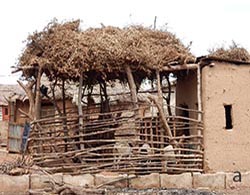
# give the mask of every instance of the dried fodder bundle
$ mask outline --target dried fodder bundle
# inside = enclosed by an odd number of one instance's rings
[[[79,37],[78,35],[79,21],[74,21],[61,24],[56,22],[52,22],[48,24],[46,28],[41,32],[36,32],[28,37],[27,46],[23,54],[20,58],[18,66],[21,67],[32,67],[37,68],[41,67],[47,70],[60,73],[66,72],[76,74],[76,71],[71,71],[73,67],[72,58],[74,58],[76,53],[82,60],[83,56],[79,54],[82,48],[78,46],[78,42]],[[32,73],[29,68],[23,71],[24,75],[29,77],[31,75],[25,75],[25,73]]]
[[[214,49],[209,50],[209,56],[217,57],[229,60],[235,60],[249,62],[250,60],[250,55],[248,51],[245,48],[241,47],[233,41],[229,48],[222,47]]]
[[[79,30],[79,20],[75,21],[67,22],[61,24],[55,21],[49,23],[45,29],[41,32],[36,32],[28,38],[27,45],[19,61],[17,68],[23,71],[23,76],[30,77],[35,75],[36,69],[41,68],[49,75],[55,76],[62,75],[70,79],[77,78],[81,72],[97,74],[102,75],[104,79],[115,79],[124,73],[124,65],[130,65],[134,71],[138,70],[143,77],[150,73],[150,69],[159,69],[172,63],[177,63],[182,64],[190,62],[194,62],[194,57],[175,35],[166,31],[154,30],[140,26],[131,26],[121,29],[121,28],[109,26],[100,28],[90,28],[84,31]]]

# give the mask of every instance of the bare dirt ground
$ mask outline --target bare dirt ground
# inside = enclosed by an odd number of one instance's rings
[[[14,161],[19,157],[21,156],[19,154],[9,153],[5,150],[7,149],[4,149],[0,148],[0,164],[4,162],[12,162]]]

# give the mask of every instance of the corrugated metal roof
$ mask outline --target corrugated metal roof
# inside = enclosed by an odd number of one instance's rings
[[[6,85],[0,84],[0,105],[4,105],[6,106],[8,105],[8,101],[7,101],[8,99],[12,100],[13,98],[14,97],[18,99],[26,97],[24,90],[18,85]]]

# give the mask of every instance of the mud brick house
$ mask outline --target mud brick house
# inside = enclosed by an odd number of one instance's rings
[[[11,115],[9,106],[8,101],[8,97],[13,95],[15,93],[19,93],[21,89],[20,88],[18,85],[0,85],[0,143],[2,146],[6,146],[7,142],[8,128],[9,122]]]
[[[203,134],[204,150],[204,171],[207,172],[232,171],[245,171],[250,170],[250,161],[249,154],[250,150],[249,145],[249,139],[250,133],[249,129],[250,121],[250,104],[249,93],[250,87],[249,83],[250,79],[250,63],[241,61],[225,60],[219,58],[211,57],[202,59],[200,62],[202,77],[202,101],[204,130]],[[190,107],[196,107],[191,102]]]

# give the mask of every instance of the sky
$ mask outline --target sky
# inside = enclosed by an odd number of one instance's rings
[[[102,22],[105,26],[110,25],[122,27],[129,25],[138,25],[153,26],[155,16],[157,17],[156,24],[157,29],[164,28],[175,34],[183,43],[187,45],[192,41],[191,51],[194,55],[199,56],[207,54],[208,49],[229,45],[233,40],[250,51],[250,1],[246,0],[147,0],[39,0],[9,0],[0,2],[0,65],[1,69],[0,74],[0,84],[15,84],[20,75],[16,74],[11,74],[11,67],[18,63],[18,59],[25,47],[25,41],[29,35],[36,31],[41,31],[53,18],[57,18],[60,22],[75,19],[81,19],[81,28],[85,29],[89,27],[101,27]]]

